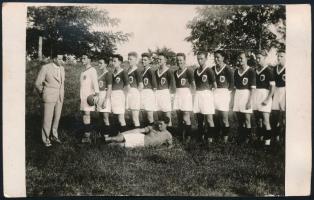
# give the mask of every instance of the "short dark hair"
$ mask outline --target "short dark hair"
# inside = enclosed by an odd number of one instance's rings
[[[132,51],[133,52],[129,52],[128,55],[129,56],[133,56],[137,58],[138,56],[138,54],[136,52]]]
[[[178,53],[177,52],[176,57],[182,56],[184,59],[185,60],[186,59],[186,55],[183,53]]]
[[[246,51],[239,51],[238,53],[238,57],[243,54],[247,57],[245,58],[249,58],[248,52]]]
[[[161,120],[162,121],[166,124],[169,124],[170,122],[170,118],[166,116],[163,116]]]
[[[213,53],[215,54],[219,54],[224,58],[226,58],[226,54],[225,51],[221,50],[217,50]]]
[[[123,62],[123,58],[122,55],[118,54],[114,54],[112,57],[112,58],[116,58],[121,62]]]
[[[105,64],[107,64],[108,66],[109,62],[109,58],[105,58],[103,59],[99,59],[99,61],[103,60]]]
[[[198,53],[197,51],[197,55],[204,55],[207,59],[208,55],[208,52],[203,51],[199,51]]]
[[[161,52],[156,55],[161,56],[162,56],[167,59],[167,55],[164,53]]]
[[[266,50],[260,50],[256,52],[256,56],[257,55],[267,56],[267,54]]]
[[[142,53],[141,56],[141,57],[145,57],[150,58],[151,56],[149,53],[145,52],[146,53]]]

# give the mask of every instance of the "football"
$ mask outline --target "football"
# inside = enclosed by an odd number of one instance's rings
[[[95,106],[96,104],[96,100],[97,96],[95,95],[89,95],[87,98],[87,102],[89,106]]]

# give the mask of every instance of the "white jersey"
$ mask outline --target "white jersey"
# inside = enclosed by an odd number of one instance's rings
[[[80,78],[80,94],[81,104],[80,109],[84,111],[94,111],[95,109],[95,107],[93,106],[89,106],[87,102],[87,97],[90,95],[97,93],[99,93],[99,88],[97,74],[96,70],[92,67],[91,66],[89,67],[81,73]]]

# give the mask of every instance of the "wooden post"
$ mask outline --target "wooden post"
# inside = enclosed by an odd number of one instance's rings
[[[39,36],[38,52],[38,59],[41,60],[42,60],[42,47],[43,37],[41,36]]]

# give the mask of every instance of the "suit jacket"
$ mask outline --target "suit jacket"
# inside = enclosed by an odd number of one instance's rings
[[[65,75],[63,66],[60,66],[60,78],[58,75],[58,70],[54,65],[54,63],[50,63],[43,66],[42,67],[37,77],[35,84],[36,88],[41,95],[44,103],[54,103],[58,101],[59,101],[63,102],[64,96],[64,85]]]

